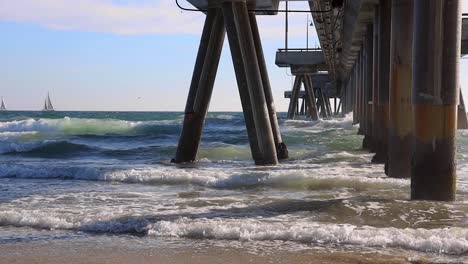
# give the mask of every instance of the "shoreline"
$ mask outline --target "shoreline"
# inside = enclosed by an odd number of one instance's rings
[[[147,247],[143,248],[133,247],[127,244],[119,244],[117,240],[113,243],[104,245],[93,239],[88,239],[79,243],[72,241],[54,241],[4,244],[0,245],[1,263],[75,263],[176,263],[189,263],[193,264],[202,263],[221,263],[225,264],[244,263],[330,263],[339,264],[349,263],[378,264],[423,263],[430,263],[426,260],[418,258],[416,263],[406,256],[395,256],[384,254],[368,252],[336,252],[314,249],[304,249],[293,252],[282,250],[271,252],[259,252],[258,254],[241,249],[229,247],[208,246],[201,248],[192,248],[187,244],[183,244],[176,247]]]

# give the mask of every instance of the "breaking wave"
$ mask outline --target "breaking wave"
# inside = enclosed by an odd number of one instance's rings
[[[61,119],[30,119],[6,122],[0,122],[0,133],[25,133],[29,132],[54,133],[61,133],[69,135],[94,135],[117,134],[135,134],[164,132],[164,130],[173,127],[177,128],[181,120],[143,121],[129,121],[110,119],[87,119],[65,117]],[[167,131],[170,132],[174,132],[174,129]]]
[[[409,228],[400,229],[391,227],[381,228],[366,226],[357,226],[349,224],[331,224],[314,222],[298,221],[291,223],[277,218],[255,219],[198,218],[194,219],[185,217],[165,220],[158,219],[158,215],[143,217],[122,216],[117,218],[112,214],[100,214],[93,218],[93,216],[66,217],[57,213],[47,213],[36,210],[24,210],[20,211],[6,210],[0,216],[0,225],[21,226],[50,229],[62,229],[77,230],[89,232],[122,233],[136,233],[156,237],[169,237],[199,239],[234,240],[241,241],[287,241],[325,245],[353,245],[384,248],[388,247],[443,254],[462,255],[468,253],[468,229],[455,227],[428,229],[419,228],[415,229]]]
[[[344,163],[340,166],[338,165],[305,167],[301,165],[292,165],[281,170],[262,171],[251,167],[247,167],[240,169],[229,169],[212,167],[203,169],[185,168],[178,168],[174,166],[146,167],[129,169],[125,168],[116,168],[80,166],[60,166],[48,165],[42,166],[0,164],[0,178],[52,179],[64,179],[134,183],[158,185],[192,184],[207,187],[225,189],[252,188],[266,186],[277,188],[302,189],[352,188],[359,190],[374,188],[382,188],[409,187],[409,181],[404,179],[395,179],[384,177],[374,177],[375,170],[371,168],[347,168]]]

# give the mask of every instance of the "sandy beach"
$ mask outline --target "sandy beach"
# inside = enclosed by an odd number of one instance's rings
[[[47,263],[51,264],[68,263],[147,263],[222,263],[226,264],[243,263],[332,263],[336,264],[345,263],[393,264],[406,263],[429,263],[429,261],[420,258],[413,261],[406,256],[393,256],[375,253],[327,252],[323,250],[303,250],[295,252],[289,252],[281,250],[274,252],[260,252],[256,254],[238,249],[212,246],[201,249],[185,248],[138,248],[118,245],[118,242],[112,245],[102,246],[91,240],[78,242],[40,242],[0,245],[1,263]]]

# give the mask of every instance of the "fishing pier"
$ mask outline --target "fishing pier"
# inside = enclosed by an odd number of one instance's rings
[[[460,64],[461,54],[468,54],[468,17],[461,12],[461,0],[319,0],[307,1],[309,10],[289,10],[287,0],[283,9],[278,0],[186,0],[194,7],[192,11],[200,11],[207,14],[187,100],[182,132],[174,161],[178,163],[196,161],[204,124],[210,101],[219,61],[226,33],[228,38],[253,159],[257,165],[275,165],[280,160],[288,158],[288,152],[280,132],[256,16],[296,12],[304,12],[311,14],[320,40],[321,49],[289,49],[286,36],[285,48],[277,51],[276,64],[280,67],[290,67],[295,79],[292,91],[284,93],[290,100],[288,119],[303,114],[314,120],[353,113],[354,124],[359,124],[358,133],[364,136],[363,148],[375,154],[371,162],[384,164],[387,175],[394,178],[411,178],[411,199],[451,201],[455,199],[456,187],[456,148],[455,143],[457,126],[467,128],[466,112],[460,90]],[[329,100],[334,100],[334,112]]]

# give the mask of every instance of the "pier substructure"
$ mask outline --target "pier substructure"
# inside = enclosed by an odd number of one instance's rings
[[[264,90],[265,97],[274,140],[276,148],[277,156],[279,160],[288,159],[288,151],[286,146],[282,139],[281,133],[279,127],[277,115],[270,83],[266,64],[264,56],[259,32],[255,12],[249,12],[249,15],[255,48]]]
[[[364,134],[363,145],[363,149],[372,150],[373,135],[372,112],[372,105],[373,95],[372,93],[373,79],[373,26],[374,25],[370,24],[367,27],[367,32],[364,39],[364,54],[365,61],[364,76],[365,84],[364,82],[365,96],[365,126],[366,128]]]
[[[390,72],[390,51],[391,29],[391,0],[381,0],[379,10],[379,21],[378,25],[379,29],[378,62],[378,88],[377,95],[376,108],[376,130],[374,130],[378,136],[376,143],[375,150],[376,154],[371,161],[375,163],[386,163],[388,155],[388,130],[389,108],[389,94]]]
[[[299,74],[301,75],[296,75],[294,83],[289,106],[288,111],[288,119],[294,119],[296,115],[303,111],[298,111],[298,107],[299,99],[302,98],[304,105],[304,110],[307,114],[312,120],[318,120],[317,100],[316,99],[313,87],[312,80],[310,76],[306,74]],[[303,83],[305,91],[303,95],[302,95],[300,90]]]
[[[456,184],[456,173],[455,150],[457,109],[459,90],[459,75],[461,44],[461,1],[457,0],[446,1],[430,0],[414,0],[413,89],[412,97],[413,105],[414,139],[411,175],[411,199],[451,201],[455,200]]]
[[[388,176],[395,178],[409,178],[411,174],[412,123],[412,106],[411,102],[412,80],[413,17],[413,1],[401,0],[392,0],[391,23],[391,62],[389,110],[390,110],[389,120],[388,157]]]
[[[225,30],[222,13],[219,8],[209,8],[207,14],[193,73],[189,92],[186,105],[182,131],[179,141],[175,159],[175,163],[186,162],[192,162],[196,161],[202,133],[216,75],[225,35]]]
[[[381,6],[377,5],[374,12],[373,35],[373,50],[372,77],[373,81],[372,92],[372,124],[373,122],[372,131],[372,140],[370,150],[372,152],[376,152],[378,144],[381,139],[379,131],[380,127],[379,126],[378,103],[379,81],[379,48],[380,20],[380,7]]]
[[[279,159],[287,158],[288,152],[280,133],[270,85],[263,55],[255,14],[248,11],[246,1],[226,1],[221,4],[209,5],[196,62],[186,106],[183,127],[174,162],[179,163],[196,161],[205,119],[207,113],[226,30],[227,32],[240,95],[253,159],[257,165],[272,165],[277,164]]]

